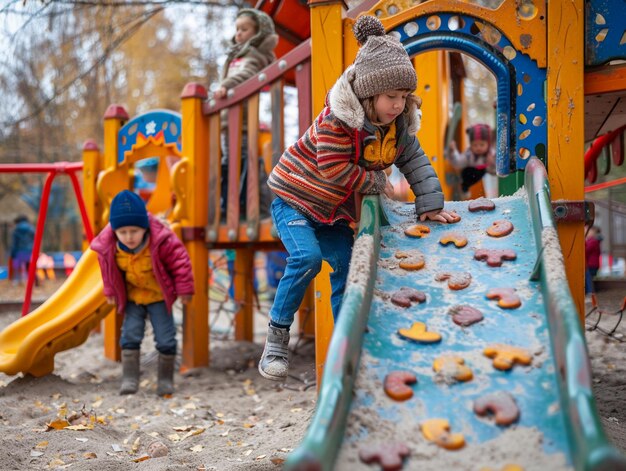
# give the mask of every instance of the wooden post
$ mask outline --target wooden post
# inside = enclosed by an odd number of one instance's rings
[[[340,0],[325,1],[315,0],[310,0],[309,4],[311,11],[311,65],[312,87],[312,120],[323,109],[326,94],[343,72],[343,26],[342,22],[343,4]],[[330,281],[328,275],[330,271],[328,264],[324,262],[322,270],[315,279],[314,283],[315,299],[316,368],[318,389],[320,385],[327,349],[332,334],[333,324],[332,308],[330,300]]]
[[[107,109],[104,116],[104,165],[106,170],[114,173],[118,166],[118,142],[117,140],[118,132],[129,118],[128,114],[124,108],[120,105],[111,104]],[[106,358],[115,361],[121,361],[121,351],[119,343],[123,318],[122,316],[117,314],[115,309],[112,309],[111,313],[104,318],[104,354]],[[109,208],[104,208],[104,214],[108,214]]]
[[[584,199],[584,89],[585,13],[583,0],[573,0],[568,2],[547,2],[548,39],[547,97],[548,155],[547,167],[552,200],[563,200],[578,201]],[[584,221],[562,223],[558,225],[558,232],[566,267],[567,277],[573,297],[578,307],[581,320],[584,323]]]
[[[208,252],[203,235],[208,221],[208,183],[209,179],[208,164],[209,141],[208,122],[203,113],[203,103],[207,96],[205,88],[199,84],[191,83],[186,85],[182,93],[182,156],[188,160],[187,184],[188,204],[187,218],[182,221],[183,231],[194,235],[185,244],[191,259],[195,289],[195,294],[191,302],[184,307],[182,358],[181,371],[208,366],[209,362],[208,284]]]
[[[88,218],[94,234],[98,234],[102,228],[101,220],[102,206],[96,191],[96,181],[101,168],[100,152],[98,146],[94,140],[90,139],[84,142],[82,155],[83,165],[83,170],[82,174],[83,180],[83,186],[82,191]],[[84,240],[83,245],[83,251],[87,249],[89,245],[88,241]]]
[[[448,93],[447,73],[444,73],[446,59],[444,51],[430,51],[418,55],[413,60],[418,79],[417,95],[422,98],[422,109],[423,113],[422,126],[418,136],[419,142],[429,158],[441,182],[443,188],[446,189],[445,178],[445,162],[444,158],[445,124],[448,119],[447,111]],[[414,196],[411,192],[408,201],[413,200]]]
[[[239,307],[236,314],[235,325],[235,340],[253,341],[254,299],[253,293],[254,291],[254,257],[255,251],[250,247],[236,249],[234,269],[234,300]]]

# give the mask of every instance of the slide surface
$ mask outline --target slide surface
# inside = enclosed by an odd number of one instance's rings
[[[543,164],[533,158],[526,176],[526,188],[512,196],[493,199],[495,210],[471,212],[466,201],[445,203],[448,210],[455,210],[463,219],[455,224],[423,223],[431,230],[422,237],[407,237],[405,230],[416,224],[413,204],[384,201],[381,209],[377,200],[369,198],[364,202],[362,223],[354,251],[348,287],[329,350],[315,416],[300,447],[288,459],[286,469],[357,470],[385,469],[438,470],[621,470],[626,469],[626,460],[607,442],[599,421],[591,392],[591,379],[584,337],[564,273],[563,259],[554,225]],[[415,382],[399,382],[410,390],[406,400],[393,400],[384,388],[390,374],[399,372],[414,375]],[[366,464],[380,447],[386,451],[402,449],[403,468]],[[516,259],[501,261],[501,266],[491,266],[475,257],[480,250],[513,251]],[[513,289],[522,304],[516,308],[499,307],[502,296],[489,300],[486,293],[500,288]],[[483,319],[470,325],[459,325],[453,318],[458,306],[469,306],[480,311]],[[405,308],[391,301],[405,287],[425,294],[424,302],[404,300]],[[512,222],[513,232],[495,238],[486,233],[495,221]],[[398,266],[410,255],[422,256],[425,264],[420,270],[407,270]],[[443,245],[442,240],[452,232],[468,239],[466,246]],[[408,340],[404,334],[415,324],[428,332],[421,340]],[[449,282],[471,282],[463,289],[450,289]],[[510,355],[523,362],[503,369]],[[496,414],[499,420],[512,421],[509,425],[494,423]],[[377,226],[376,220],[382,217],[390,224]]]
[[[22,372],[40,376],[53,372],[54,367],[54,354],[78,346],[84,342],[91,331],[112,309],[106,302],[96,253],[88,249],[82,256],[72,273],[61,287],[41,306],[26,316],[22,317],[4,329],[0,334],[0,371],[12,375]]]
[[[413,204],[393,204],[384,209],[391,225],[381,228],[381,246],[374,295],[370,310],[346,437],[338,459],[338,469],[370,468],[360,462],[358,455],[361,448],[387,442],[402,442],[420,456],[419,468],[423,470],[464,469],[464,463],[473,463],[477,470],[488,467],[500,470],[505,464],[518,464],[529,470],[531,463],[539,469],[566,470],[569,452],[555,374],[555,364],[549,346],[549,333],[543,306],[544,302],[538,283],[529,280],[537,257],[528,217],[526,195],[494,199],[496,206],[493,211],[469,212],[467,203],[451,203],[446,206],[460,215],[463,221],[453,225],[429,223],[430,233],[419,239],[406,236],[403,230],[415,225]],[[514,426],[496,426],[492,418],[478,416],[473,410],[474,401],[498,391],[510,392],[521,413]],[[421,426],[432,419],[447,419],[451,434],[462,434],[465,446],[451,452],[425,439]],[[483,353],[491,345],[508,345],[521,348],[532,358],[530,366],[516,365],[506,372],[493,367],[493,361]],[[413,397],[405,401],[395,401],[388,397],[383,388],[385,377],[394,371],[409,371],[417,377]],[[497,299],[489,300],[484,295],[493,288],[514,288],[522,304],[518,309],[499,308]],[[424,323],[428,332],[441,334],[441,341],[434,343],[407,340],[398,334],[399,329],[409,329],[414,322]],[[499,268],[473,258],[479,249],[513,250],[517,259],[502,261]],[[483,320],[465,327],[456,324],[450,312],[456,306],[470,306],[482,312]],[[390,299],[403,287],[416,289],[426,294],[426,302],[414,302],[407,308],[396,306]],[[397,256],[414,250],[424,255],[425,267],[416,271],[400,269]],[[515,228],[510,235],[496,238],[487,236],[485,231],[496,220],[508,220]],[[468,240],[466,247],[458,248],[452,243],[443,247],[439,241],[450,232],[456,232]],[[464,370],[449,362],[438,374],[432,367],[436,359],[453,356],[457,358],[470,370]],[[467,288],[454,290],[447,287],[452,278],[436,282],[436,277],[445,273],[459,277],[459,281],[471,281]],[[471,369],[472,380],[455,381],[454,373],[468,374]]]

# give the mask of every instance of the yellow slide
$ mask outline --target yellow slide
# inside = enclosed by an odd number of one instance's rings
[[[85,342],[89,334],[99,321],[112,311],[113,307],[107,304],[103,292],[103,286],[96,253],[88,249],[82,256],[66,282],[39,308],[10,325],[0,333],[0,371],[13,376],[21,371],[38,377],[51,373],[54,368],[54,354],[75,347]]]

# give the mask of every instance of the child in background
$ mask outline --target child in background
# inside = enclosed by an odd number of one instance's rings
[[[25,215],[18,215],[14,220],[15,227],[12,233],[11,238],[10,256],[12,261],[13,277],[13,283],[16,284],[23,282],[27,279],[29,266],[33,248],[35,232],[34,228]]]
[[[97,254],[104,285],[104,293],[109,304],[116,304],[118,314],[124,314],[120,343],[122,351],[122,363],[123,375],[120,394],[135,394],[138,389],[140,369],[140,349],[144,334],[146,317],[149,317],[153,328],[156,347],[159,353],[157,394],[161,396],[170,395],[174,392],[173,377],[177,347],[176,332],[172,314],[172,306],[178,296],[183,303],[188,303],[194,293],[194,284],[190,260],[184,245],[170,229],[147,212],[144,202],[137,194],[124,189],[113,198],[110,209],[110,222],[92,242],[91,247]]]
[[[387,36],[381,21],[372,16],[361,16],[352,29],[361,47],[353,64],[342,74],[329,93],[326,106],[301,138],[285,151],[271,173],[268,184],[276,196],[272,204],[272,216],[280,238],[289,254],[283,276],[278,285],[271,310],[267,339],[259,366],[260,374],[268,379],[281,380],[287,376],[289,364],[289,330],[309,284],[320,271],[323,259],[328,261],[333,270],[330,276],[332,291],[331,299],[333,315],[337,317],[346,283],[355,233],[349,224],[356,219],[356,195],[384,193],[391,198],[394,190],[384,171],[394,163],[405,176],[415,195],[416,215],[420,221],[431,220],[446,223],[453,219],[444,209],[444,198],[439,180],[416,137],[419,99],[412,94],[418,82],[412,62],[401,44],[393,37]]]
[[[601,234],[601,229],[597,226],[592,226],[590,227],[586,227],[585,250],[586,271],[585,276],[585,294],[589,295],[595,292],[595,289],[593,280],[599,271],[601,254],[601,242],[603,238]]]
[[[214,97],[220,99],[226,97],[228,90],[244,82],[276,59],[274,50],[278,42],[278,37],[274,31],[274,24],[270,16],[259,10],[246,8],[239,11],[235,22],[236,32],[229,50],[222,74],[222,80],[219,87],[214,93]],[[247,114],[245,108],[242,122],[241,165],[241,176],[239,193],[242,215],[246,210],[247,186],[248,150],[247,131]],[[225,214],[228,184],[228,158],[229,154],[228,141],[227,113],[225,109],[222,115],[222,171],[221,180],[222,214]],[[259,165],[260,210],[262,216],[267,216],[271,200],[271,196],[266,185],[267,176],[261,159]]]
[[[492,132],[491,127],[486,124],[477,124],[470,127],[466,130],[470,141],[470,147],[463,153],[458,152],[455,141],[451,141],[448,151],[448,156],[451,160],[454,167],[461,172],[461,185],[463,193],[467,195],[471,187],[480,181],[487,175],[495,175],[495,155],[491,146]],[[485,188],[487,198],[497,196],[497,188],[493,191],[489,188]]]

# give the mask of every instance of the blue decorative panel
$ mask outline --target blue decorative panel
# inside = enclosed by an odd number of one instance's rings
[[[507,175],[511,171],[523,169],[531,156],[536,156],[545,162],[547,140],[545,87],[546,71],[527,55],[515,49],[512,44],[502,32],[493,26],[466,15],[441,13],[436,16],[435,22],[432,15],[415,18],[400,25],[390,32],[401,41],[410,55],[415,55],[432,49],[445,49],[458,51],[470,55],[482,63],[496,76],[498,83],[497,112],[497,136],[496,141],[497,169],[498,175]]]
[[[626,0],[592,0],[586,2],[585,31],[586,39],[585,64],[588,66],[601,65],[611,60],[618,59],[626,59]]]
[[[126,152],[131,151],[133,147],[139,139],[146,140],[150,138],[162,144],[176,144],[178,150],[181,151],[181,114],[167,110],[154,110],[138,116],[132,119],[121,128],[118,134],[118,163],[124,162]]]

